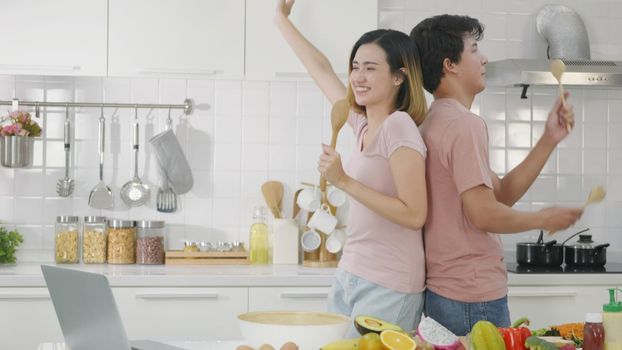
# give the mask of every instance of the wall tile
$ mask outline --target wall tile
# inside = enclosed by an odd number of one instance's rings
[[[54,187],[64,173],[64,151],[62,145],[64,108],[43,109],[44,136],[36,141],[34,166],[28,169],[0,168],[0,220],[16,225],[26,233],[28,241],[23,250],[46,249],[52,260],[54,219],[57,214],[72,211],[80,215],[101,214],[118,217],[160,218],[167,221],[169,229],[169,248],[181,248],[185,239],[219,241],[241,240],[247,242],[253,207],[264,204],[260,189],[262,183],[268,180],[282,181],[285,187],[283,212],[291,215],[293,194],[302,181],[317,183],[319,178],[316,168],[320,142],[330,142],[330,105],[317,86],[309,81],[222,81],[198,79],[142,79],[76,77],[0,76],[0,100],[16,96],[23,100],[168,103],[179,104],[187,97],[195,101],[195,109],[189,117],[172,110],[173,128],[193,171],[194,185],[189,193],[178,196],[179,210],[171,215],[156,212],[154,197],[146,207],[127,209],[118,196],[120,187],[132,177],[133,159],[131,141],[132,109],[105,108],[107,130],[104,180],[113,190],[117,206],[112,210],[98,210],[88,207],[88,195],[98,180],[97,137],[99,108],[70,108],[74,140],[71,156],[71,174],[75,179],[75,193],[69,198],[59,198]],[[593,185],[605,185],[608,192],[606,203],[589,209],[578,226],[591,226],[600,240],[609,240],[620,251],[622,222],[618,218],[622,200],[622,103],[622,91],[606,89],[586,89],[568,86],[569,102],[574,106],[577,123],[572,133],[562,141],[546,163],[538,180],[514,208],[522,210],[535,210],[561,202],[565,205],[581,205]],[[408,32],[422,19],[441,13],[462,13],[477,17],[486,25],[486,34],[480,48],[492,60],[514,57],[545,57],[546,45],[536,32],[534,16],[547,0],[471,0],[459,3],[449,0],[427,1],[379,0],[379,26]],[[522,162],[543,133],[548,114],[557,97],[556,87],[530,87],[527,99],[520,99],[521,88],[489,88],[475,99],[471,111],[485,118],[488,124],[491,168],[501,176]],[[622,54],[622,38],[613,34],[618,29],[622,13],[619,1],[598,0],[595,4],[586,0],[565,0],[564,4],[579,10],[590,32],[593,57],[614,59]],[[139,110],[141,133],[140,176],[156,191],[160,184],[155,157],[147,139],[166,128],[167,110]],[[339,136],[337,150],[346,164],[356,142],[350,127],[345,127]],[[516,241],[535,241],[538,231],[503,236],[504,248],[514,250]],[[569,235],[574,230],[567,230],[560,235]]]

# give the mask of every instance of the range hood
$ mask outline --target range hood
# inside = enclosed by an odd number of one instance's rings
[[[549,68],[550,62],[548,59],[506,59],[502,60],[489,62],[486,66],[487,85],[503,87],[539,85],[557,85],[558,83],[551,73]],[[568,60],[562,59],[566,66],[566,70],[562,78],[562,84],[570,86],[617,86],[622,87],[622,61],[573,60]]]
[[[548,57],[561,59],[565,64],[566,69],[562,77],[562,83],[569,86],[622,87],[622,61],[607,61],[591,60],[589,41],[587,31],[581,18],[574,10],[562,5],[551,4],[543,6],[536,16],[536,30],[547,43],[547,51],[545,57],[532,59],[517,59],[513,58],[490,62],[486,66],[487,85],[492,86],[504,87],[523,86],[523,99],[528,86],[535,85],[559,85],[550,71],[550,61]]]

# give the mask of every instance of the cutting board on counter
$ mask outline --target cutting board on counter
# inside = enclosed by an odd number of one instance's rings
[[[170,265],[246,265],[250,264],[249,255],[247,251],[233,252],[215,252],[211,251],[207,252],[187,252],[179,250],[172,250],[170,251],[166,251],[165,256],[165,264]]]

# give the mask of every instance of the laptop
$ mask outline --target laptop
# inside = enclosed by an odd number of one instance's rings
[[[66,344],[72,350],[184,350],[181,348],[149,340],[128,341],[126,333],[111,289],[107,279],[104,275],[44,265],[40,265],[47,285]]]

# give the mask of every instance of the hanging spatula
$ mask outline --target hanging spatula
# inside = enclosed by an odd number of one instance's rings
[[[100,160],[99,173],[99,182],[91,191],[88,202],[89,206],[99,209],[109,209],[113,207],[113,195],[111,190],[103,181],[104,146],[105,134],[105,120],[103,114],[103,107],[99,121],[99,156]]]

